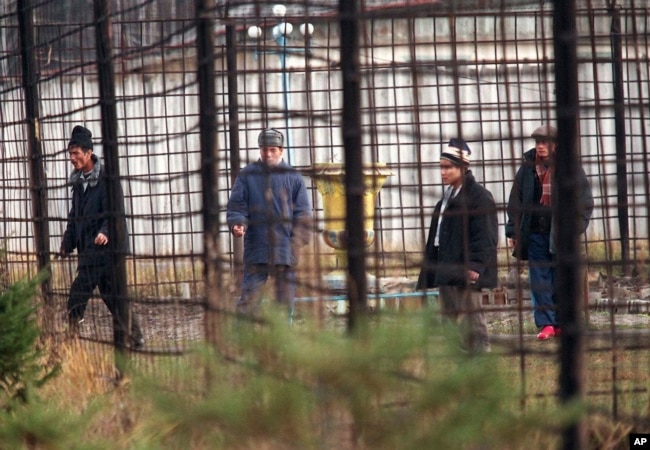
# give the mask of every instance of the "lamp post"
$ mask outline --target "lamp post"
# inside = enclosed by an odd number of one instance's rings
[[[282,88],[283,110],[286,131],[285,132],[286,140],[285,147],[288,163],[292,165],[292,142],[290,108],[291,110],[290,95],[291,86],[290,83],[290,74],[287,68],[287,56],[293,53],[307,53],[309,56],[309,39],[315,29],[312,23],[303,23],[298,28],[303,40],[307,39],[306,48],[302,49],[288,46],[293,30],[293,25],[285,20],[286,14],[286,7],[281,4],[275,4],[272,9],[273,15],[277,18],[278,22],[271,30],[271,34],[273,39],[277,45],[277,48],[270,50],[265,49],[264,53],[273,53],[278,55],[281,69],[282,81]],[[254,25],[247,29],[248,36],[252,39],[257,40],[261,39],[264,33],[260,26]]]

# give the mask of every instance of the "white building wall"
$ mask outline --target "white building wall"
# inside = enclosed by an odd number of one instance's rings
[[[524,151],[533,146],[529,133],[544,121],[554,119],[553,68],[532,62],[550,55],[551,49],[530,39],[548,37],[549,21],[503,18],[505,33],[521,39],[521,45],[478,48],[470,38],[491,32],[486,23],[465,18],[455,24],[467,33],[457,35],[458,43],[440,38],[449,34],[450,24],[447,17],[414,21],[420,46],[394,49],[390,41],[380,42],[363,56],[369,66],[363,77],[364,160],[386,162],[394,173],[382,190],[378,203],[378,235],[387,251],[417,251],[422,248],[433,207],[442,194],[437,166],[440,150],[450,138],[462,133],[473,151],[472,171],[492,192],[499,207],[504,208],[511,183]],[[116,88],[122,176],[133,249],[136,255],[196,255],[202,252],[201,190],[197,84],[193,73],[165,75],[133,73],[118,79]],[[242,59],[248,70],[239,77],[240,135],[242,165],[257,159],[256,133],[267,124],[290,132],[291,149],[286,150],[292,164],[306,172],[315,162],[342,161],[341,116],[342,103],[340,71],[317,64],[306,72],[302,55],[289,58],[289,121],[283,114],[282,78],[277,61],[268,58],[264,71],[251,56]],[[584,62],[579,69],[581,112],[580,143],[583,165],[591,181],[597,204],[587,238],[618,239],[612,76],[610,64]],[[86,124],[96,136],[96,153],[102,155],[97,82],[88,76],[40,83],[42,130],[48,184],[51,248],[58,249],[69,205],[69,188],[65,184],[70,168],[65,149],[71,128],[78,123]],[[4,221],[0,231],[11,252],[33,252],[31,213],[23,104],[19,88],[0,93],[3,162],[0,201]],[[634,235],[648,238],[647,143],[648,114],[643,105],[630,103],[626,110],[631,225]],[[226,74],[217,78],[219,114],[219,201],[225,238],[225,207],[228,197],[231,169],[228,163]],[[631,63],[625,66],[627,97],[650,99],[648,66]],[[311,189],[317,219],[321,218],[321,197]],[[459,62],[456,79],[450,62],[455,56]],[[230,252],[230,239],[223,238],[224,252]],[[503,209],[499,214],[501,226],[506,222]],[[417,60],[417,74],[410,63],[413,57]]]

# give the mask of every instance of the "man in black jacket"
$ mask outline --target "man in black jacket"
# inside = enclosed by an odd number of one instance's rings
[[[109,246],[109,218],[106,175],[97,156],[93,152],[92,133],[83,126],[74,126],[68,146],[69,157],[74,169],[69,178],[69,183],[72,187],[72,203],[59,253],[63,257],[77,250],[78,258],[77,276],[72,284],[67,305],[69,328],[71,334],[78,335],[80,326],[84,319],[85,309],[94,289],[98,287],[104,302],[114,318],[117,312],[116,297],[112,294],[114,284],[112,262]],[[133,317],[130,340],[137,349],[145,343],[137,320]],[[124,240],[114,247],[127,254],[128,248],[123,201],[119,202],[121,220],[117,222],[124,230]]]
[[[497,257],[498,225],[496,205],[490,192],[477,182],[469,168],[471,150],[463,139],[451,139],[447,148],[443,149],[440,159],[441,174],[444,187],[443,197],[435,206],[428,237],[422,270],[418,282],[418,290],[438,286],[443,317],[460,322],[467,350],[476,353],[490,351],[487,324],[481,305],[481,289],[497,287]]]

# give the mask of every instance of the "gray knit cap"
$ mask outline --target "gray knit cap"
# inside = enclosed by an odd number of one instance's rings
[[[284,139],[283,134],[279,131],[273,128],[269,128],[261,131],[258,137],[258,143],[259,147],[283,147]]]

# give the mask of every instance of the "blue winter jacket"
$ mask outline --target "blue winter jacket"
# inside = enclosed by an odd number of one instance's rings
[[[312,211],[304,181],[300,173],[283,161],[275,167],[269,167],[260,160],[243,168],[233,186],[227,208],[227,222],[230,229],[237,224],[246,225],[246,232],[244,236],[244,264],[268,264],[294,266],[297,264],[296,248],[309,242],[311,234]]]

